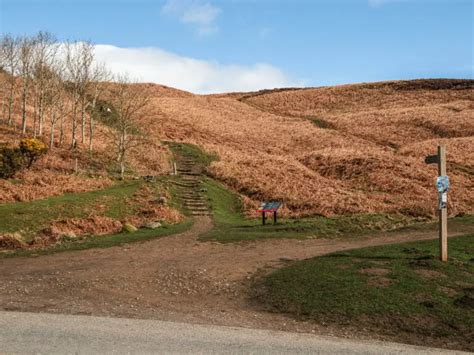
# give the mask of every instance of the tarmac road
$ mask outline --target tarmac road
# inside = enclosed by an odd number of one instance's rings
[[[1,312],[0,313],[0,353],[82,354],[105,353],[129,353],[222,354],[249,353],[258,354],[420,354],[457,353],[444,350],[418,347],[394,343],[360,341],[307,334],[206,325],[189,324],[163,321],[100,317],[75,315],[43,314],[20,312]]]

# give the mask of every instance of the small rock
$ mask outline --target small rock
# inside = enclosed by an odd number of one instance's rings
[[[68,231],[63,234],[60,236],[64,239],[72,239],[77,238],[76,234],[75,233],[71,231]]]
[[[132,233],[136,232],[138,229],[136,227],[129,223],[124,223],[123,226],[123,231],[127,232]]]
[[[162,227],[162,224],[159,222],[148,222],[143,225],[144,228],[152,229],[156,229]]]

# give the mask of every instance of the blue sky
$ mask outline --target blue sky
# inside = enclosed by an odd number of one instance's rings
[[[80,1],[76,0],[1,0],[1,17],[0,28],[2,33],[32,34],[39,30],[49,30],[61,39],[89,39],[98,44],[98,59],[105,61],[116,71],[129,71],[141,80],[158,82],[196,92],[247,90],[281,86],[317,86],[369,81],[434,77],[473,78],[473,0],[364,0],[328,1],[212,0],[115,0]]]

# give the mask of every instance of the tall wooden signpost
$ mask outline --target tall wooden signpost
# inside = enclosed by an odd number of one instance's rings
[[[439,204],[438,208],[439,212],[439,240],[440,260],[444,261],[448,261],[447,218],[447,193],[449,189],[449,180],[446,169],[446,147],[443,145],[438,145],[438,154],[429,156],[426,157],[425,162],[428,164],[438,163],[438,177],[436,182],[436,186],[439,194]]]

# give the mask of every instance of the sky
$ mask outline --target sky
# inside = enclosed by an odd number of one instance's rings
[[[418,78],[473,78],[474,18],[473,0],[232,0],[0,0],[0,32],[21,35],[31,35],[40,30],[52,32],[61,40],[90,40],[96,44],[96,60],[105,62],[113,72],[127,72],[137,80],[157,83],[197,93],[208,93],[257,90],[265,88],[304,86],[323,86],[349,83]]]

